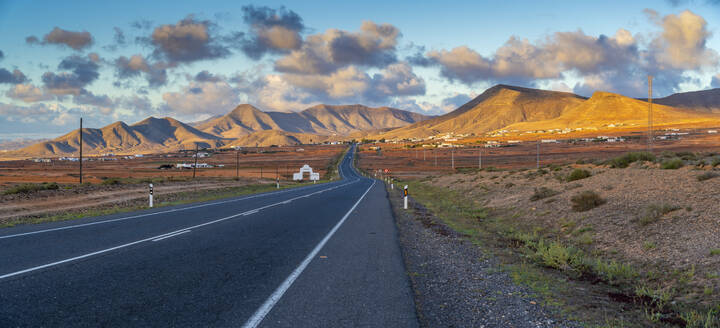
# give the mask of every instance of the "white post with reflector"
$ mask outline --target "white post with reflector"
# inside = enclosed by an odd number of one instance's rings
[[[408,185],[405,185],[404,188],[404,209],[408,209]]]
[[[149,207],[152,208],[153,206],[153,185],[151,182],[149,185]]]

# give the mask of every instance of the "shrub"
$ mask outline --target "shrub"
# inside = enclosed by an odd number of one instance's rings
[[[571,198],[571,202],[573,203],[572,208],[575,211],[580,212],[587,211],[594,208],[606,203],[606,200],[600,197],[600,195],[593,191],[588,190],[576,195]]]
[[[3,192],[4,195],[18,194],[22,194],[36,192],[42,190],[58,190],[59,188],[58,184],[54,182],[50,183],[35,184],[29,183],[17,185]]]
[[[611,167],[616,168],[624,168],[628,167],[630,163],[641,161],[646,161],[653,162],[657,159],[654,154],[647,152],[631,152],[622,156],[612,159],[609,163]]]
[[[587,178],[591,176],[591,174],[588,170],[580,169],[575,169],[567,176],[566,181],[570,182]]]
[[[666,214],[680,209],[682,207],[672,205],[664,204],[660,205],[652,204],[646,207],[639,219],[639,223],[644,226],[657,221],[661,217]]]
[[[548,243],[543,240],[541,240],[537,243],[535,255],[539,262],[548,267],[567,271],[582,267],[582,264],[584,257],[581,251],[572,247],[566,247],[558,242],[552,242]]]
[[[531,196],[530,200],[532,201],[536,201],[542,199],[543,199],[554,196],[560,194],[560,192],[550,189],[546,187],[542,187],[538,188],[535,188],[535,193]]]
[[[720,165],[720,157],[714,157],[711,162],[711,165],[714,167]]]
[[[680,157],[681,159],[689,161],[696,160],[698,159],[697,155],[695,153],[689,152],[676,152],[675,155],[676,157]]]
[[[713,172],[706,172],[702,174],[696,177],[698,181],[703,181],[708,180],[714,178],[718,176],[718,174]]]
[[[664,169],[678,169],[684,166],[683,160],[679,158],[674,158],[672,159],[666,160],[661,163],[661,168]]]
[[[121,183],[121,181],[119,178],[113,177],[114,178],[109,178],[102,181],[101,184],[104,185],[117,185]]]

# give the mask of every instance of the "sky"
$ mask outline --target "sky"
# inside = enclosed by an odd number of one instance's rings
[[[112,2],[86,1],[0,1],[0,139],[55,137],[76,127],[81,116],[87,127],[100,127],[121,120],[131,124],[149,116],[172,117],[189,122],[227,113],[240,103],[249,103],[265,111],[299,111],[318,104],[362,104],[370,106],[388,106],[433,115],[449,112],[498,83],[576,93],[588,97],[596,91],[610,91],[633,97],[647,97],[647,75],[654,75],[654,98],[674,93],[720,87],[719,54],[720,0],[618,1],[356,1],[133,1]]]

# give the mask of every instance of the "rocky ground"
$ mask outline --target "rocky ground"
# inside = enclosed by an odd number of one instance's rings
[[[402,210],[401,197],[397,191],[389,193],[395,212],[399,235],[407,270],[415,292],[415,300],[420,322],[423,327],[579,327],[579,324],[565,320],[544,306],[541,301],[528,288],[515,285],[509,275],[502,271],[496,259],[483,253],[465,238],[438,220],[419,203],[412,201],[413,208],[409,211]]]
[[[720,256],[712,256],[711,251],[720,247],[720,195],[717,191],[720,184],[720,177],[699,181],[697,177],[708,172],[714,172],[713,167],[698,168],[694,166],[687,166],[674,170],[660,169],[658,164],[636,163],[625,169],[591,165],[573,165],[554,169],[546,169],[544,174],[535,170],[487,172],[449,175],[432,179],[431,184],[467,193],[481,200],[482,205],[491,209],[503,209],[535,225],[558,230],[563,237],[574,238],[588,248],[644,265],[660,265],[666,269],[679,270],[688,270],[694,267],[699,283],[714,284],[714,281],[700,281],[705,273],[717,273],[720,268]],[[606,203],[588,211],[578,212],[572,209],[571,197],[587,190],[595,191]],[[575,169],[585,169],[593,176],[570,182],[563,180]],[[532,197],[539,188],[547,188],[558,194],[553,196],[533,201]],[[652,213],[656,208],[666,208],[660,213]],[[584,234],[577,235],[578,228],[587,230]]]

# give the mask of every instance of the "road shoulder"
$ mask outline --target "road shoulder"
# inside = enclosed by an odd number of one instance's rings
[[[365,198],[330,240],[263,321],[261,326],[268,327],[418,327],[410,284],[406,275],[393,218],[386,192],[381,183],[376,183]]]
[[[422,327],[573,327],[580,325],[559,318],[550,310],[542,306],[542,302],[533,296],[533,292],[527,288],[514,284],[508,274],[502,271],[496,259],[487,255],[461,235],[435,218],[420,204],[411,201],[411,210],[403,210],[400,194],[392,191],[389,196],[395,214],[399,235],[399,239],[406,267],[413,287],[418,318]]]

